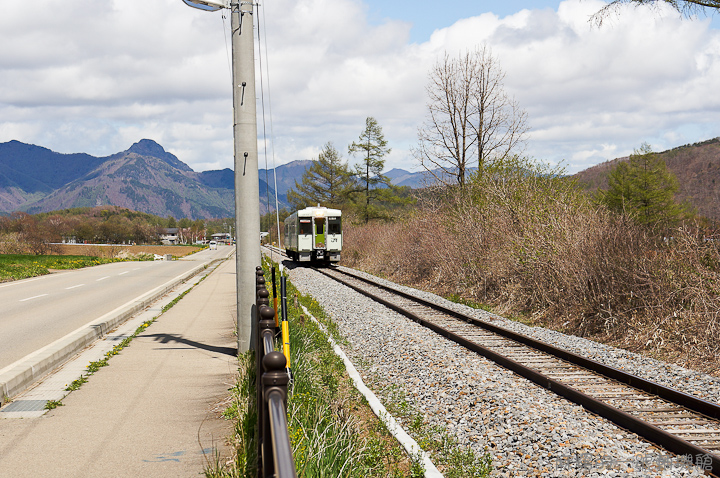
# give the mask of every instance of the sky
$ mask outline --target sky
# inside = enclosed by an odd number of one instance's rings
[[[417,144],[417,131],[426,119],[428,72],[443,55],[455,56],[487,45],[505,73],[504,88],[527,113],[529,131],[523,154],[538,161],[562,165],[569,174],[632,152],[646,142],[659,151],[720,136],[720,19],[711,17],[683,19],[673,10],[626,7],[598,28],[587,20],[606,3],[599,0],[531,1],[405,0],[265,0],[258,9],[259,37],[256,60],[258,106],[266,105],[258,114],[260,168],[271,167],[302,159],[315,159],[325,143],[331,142],[351,165],[359,159],[348,154],[347,146],[358,138],[369,115],[377,119],[392,151],[385,159],[386,171],[395,167],[418,172],[421,168],[411,151]],[[32,2],[1,2],[0,14],[0,142],[15,140],[42,146],[58,152],[105,156],[123,151],[142,138],[153,139],[196,171],[233,168],[232,101],[228,15],[189,8],[180,0],[36,0]]]

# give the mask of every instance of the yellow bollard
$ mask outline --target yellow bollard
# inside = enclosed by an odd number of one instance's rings
[[[289,332],[289,323],[287,317],[287,304],[286,283],[286,279],[281,273],[280,284],[280,291],[282,307],[282,328],[281,332],[282,334],[283,350],[287,363],[286,367],[289,370],[291,366],[290,355]]]
[[[282,322],[282,332],[283,348],[283,352],[286,358],[287,363],[286,368],[291,369],[290,355],[289,332],[289,322],[286,320]]]

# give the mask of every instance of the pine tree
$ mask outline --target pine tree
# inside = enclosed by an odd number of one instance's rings
[[[317,159],[304,173],[300,183],[295,182],[295,187],[287,192],[287,199],[297,209],[320,204],[327,207],[341,208],[348,200],[348,195],[354,184],[352,176],[347,165],[343,162],[339,152],[334,147],[332,143],[328,142],[324,146]]]
[[[599,200],[610,209],[619,213],[627,213],[639,222],[648,226],[657,231],[677,225],[688,213],[687,208],[677,203],[674,198],[679,186],[675,177],[667,168],[664,160],[654,153],[649,145],[645,143],[629,157],[629,161],[620,162],[609,175],[609,190],[599,192]]]
[[[390,153],[391,149],[387,147],[387,142],[384,137],[381,127],[373,117],[367,117],[366,122],[366,127],[360,135],[358,142],[353,142],[349,147],[349,154],[360,153],[361,161],[355,168],[355,174],[365,186],[364,191],[365,203],[361,208],[366,224],[371,217],[378,217],[382,215],[381,209],[375,204],[371,204],[372,201],[388,195],[381,188],[382,186],[391,187],[390,179],[381,174],[384,167],[384,156]]]

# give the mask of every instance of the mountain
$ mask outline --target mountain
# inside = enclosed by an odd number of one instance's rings
[[[680,202],[687,202],[695,208],[699,214],[710,219],[720,221],[720,137],[702,142],[678,147],[657,154],[665,161],[667,167],[677,178],[680,188],[676,194],[676,200]],[[599,189],[607,189],[609,173],[620,161],[628,161],[627,157],[614,159],[597,165],[573,175],[584,187],[593,192]]]
[[[286,197],[288,191],[294,188],[296,182],[300,182],[305,171],[313,164],[313,160],[296,160],[284,165],[279,166],[275,169],[277,177],[277,189],[278,193]],[[272,186],[275,182],[273,174],[273,169],[259,169],[259,176],[263,181],[266,177]]]
[[[15,141],[0,143],[0,215],[18,211],[36,213],[69,208],[111,205],[165,217],[200,219],[234,216],[234,172],[230,169],[197,172],[154,141],[143,138],[127,150],[105,157],[95,157],[84,153],[61,154],[42,147]],[[279,208],[287,208],[287,193],[314,162],[310,160],[296,160],[273,169],[259,169],[260,206],[262,214],[275,209],[275,182],[277,181]],[[425,172],[413,173],[398,168],[385,173],[396,186],[424,187]]]
[[[192,172],[193,170],[171,153],[165,151],[163,147],[151,140],[143,139],[133,145],[126,151],[129,153],[134,153],[143,156],[148,156],[163,160],[167,164],[178,170]]]
[[[197,173],[154,141],[143,139],[125,151],[106,157],[95,157],[85,154],[60,154],[44,148],[15,141],[0,144],[0,214],[18,210],[33,213],[76,207],[112,205],[163,216],[198,218],[229,217],[234,215],[234,173],[229,169]],[[270,189],[271,207],[267,203],[267,187],[263,178],[259,180],[262,214],[274,207],[274,191]]]
[[[103,205],[112,205],[166,217],[171,216],[178,218],[206,218],[231,216],[234,208],[234,194],[232,190],[220,188],[208,188],[198,181],[194,172],[176,168],[158,157],[142,155],[127,151],[110,157],[97,168],[56,190],[41,199],[22,206],[29,214],[76,207],[91,207]]]
[[[435,181],[432,175],[426,171],[418,172],[411,172],[401,169],[395,168],[387,172],[383,173],[383,175],[388,177],[393,185],[398,186],[407,186],[411,188],[416,189],[425,187],[429,184],[434,183]]]

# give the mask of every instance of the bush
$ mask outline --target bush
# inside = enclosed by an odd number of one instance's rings
[[[635,349],[648,348],[687,364],[701,359],[696,365],[709,371],[718,371],[711,358],[717,354],[720,335],[717,318],[720,308],[718,284],[720,257],[715,242],[707,242],[690,228],[675,229],[672,239],[657,238],[644,226],[593,203],[571,180],[561,177],[560,172],[518,159],[491,167],[470,179],[465,188],[437,189],[420,200],[418,211],[401,223],[347,228],[344,243],[343,264],[446,295],[456,295],[473,302],[493,304],[499,314],[527,314],[531,321],[580,335],[603,339]]]

